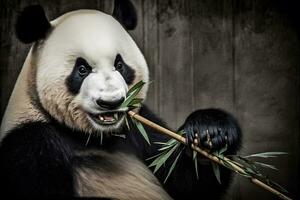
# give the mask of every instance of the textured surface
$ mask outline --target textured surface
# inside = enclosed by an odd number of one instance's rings
[[[197,108],[216,107],[223,108],[237,116],[245,135],[242,153],[247,154],[265,151],[286,151],[291,154],[280,158],[267,160],[279,168],[279,172],[268,172],[274,179],[286,187],[294,196],[299,195],[299,186],[296,182],[299,178],[299,115],[300,42],[299,33],[295,27],[300,24],[294,11],[298,8],[289,1],[279,0],[274,1],[228,0],[209,1],[203,0],[133,0],[138,12],[138,26],[136,30],[130,32],[144,53],[150,69],[152,83],[150,89],[147,104],[167,122],[174,129],[181,125],[188,114]],[[32,0],[18,1],[2,0],[0,4],[0,101],[1,118],[13,86],[30,46],[22,44],[16,40],[14,33],[14,25],[18,11],[27,5],[39,3],[44,7],[49,18],[52,19],[68,11],[83,8],[89,8],[102,10],[108,13],[112,13],[112,1],[108,0],[92,1],[67,0],[57,1],[36,1]],[[243,178],[236,178],[232,188],[228,193],[228,199],[251,199],[255,197],[261,199],[274,199],[274,196],[251,184]]]

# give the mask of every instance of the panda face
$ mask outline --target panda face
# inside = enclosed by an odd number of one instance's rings
[[[87,132],[110,132],[119,130],[124,121],[124,110],[117,109],[125,99],[127,90],[137,82],[141,80],[148,82],[148,69],[144,57],[135,43],[129,35],[117,21],[112,17],[98,11],[88,10],[81,10],[68,13],[51,22],[52,28],[44,41],[36,43],[33,49],[38,49],[38,51],[33,51],[36,57],[37,75],[37,91],[42,105],[52,117],[72,128]],[[139,94],[139,98],[146,98],[147,84]]]

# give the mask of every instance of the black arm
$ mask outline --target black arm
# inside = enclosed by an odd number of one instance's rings
[[[209,160],[199,157],[198,162],[198,167],[199,179],[196,178],[195,166],[192,158],[190,149],[186,148],[186,152],[182,153],[171,175],[164,185],[163,182],[167,174],[170,167],[175,159],[175,155],[167,160],[165,167],[163,167],[155,174],[169,194],[175,199],[182,199],[184,196],[186,199],[205,198],[215,199],[220,198],[223,192],[227,189],[231,179],[231,172],[228,170],[220,166],[221,182],[221,186],[215,177],[211,163]],[[199,139],[199,146],[205,147],[214,150],[218,150],[222,148],[227,144],[227,150],[224,154],[234,154],[239,149],[241,141],[241,132],[239,126],[234,118],[229,114],[221,110],[213,109],[208,109],[204,110],[199,110],[192,113],[181,127],[179,130],[185,130],[186,136],[190,144],[195,139]],[[139,134],[133,134],[140,145],[137,148],[143,153],[142,157],[145,159],[157,154],[159,146],[152,143],[156,141],[167,141],[169,138],[146,126],[144,126],[152,142],[151,146],[145,143]],[[158,124],[165,126],[165,124],[150,111],[147,107],[143,106],[139,114]],[[211,140],[207,140],[207,133],[209,138]],[[211,142],[211,146],[208,145],[209,141]]]
[[[25,124],[12,130],[3,140],[0,147],[0,180],[1,184],[0,191],[1,195],[18,196],[57,196],[74,195],[72,164],[72,154],[69,148],[60,137],[54,127],[45,123],[37,122]]]

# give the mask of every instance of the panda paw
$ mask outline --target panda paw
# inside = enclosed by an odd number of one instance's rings
[[[227,152],[233,153],[237,150],[240,145],[241,141],[241,133],[240,128],[236,120],[229,114],[221,110],[217,109],[206,109],[202,110],[198,110],[189,115],[184,124],[181,128],[184,132],[188,146],[191,146],[191,144],[201,147],[203,147],[211,151],[217,151],[223,148],[227,145]]]

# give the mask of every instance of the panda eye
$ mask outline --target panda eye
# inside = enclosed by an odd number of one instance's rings
[[[123,63],[120,61],[116,63],[118,64],[115,65],[116,70],[122,70],[123,68]]]
[[[82,75],[86,75],[88,72],[87,68],[83,65],[80,65],[78,69],[79,74]]]

